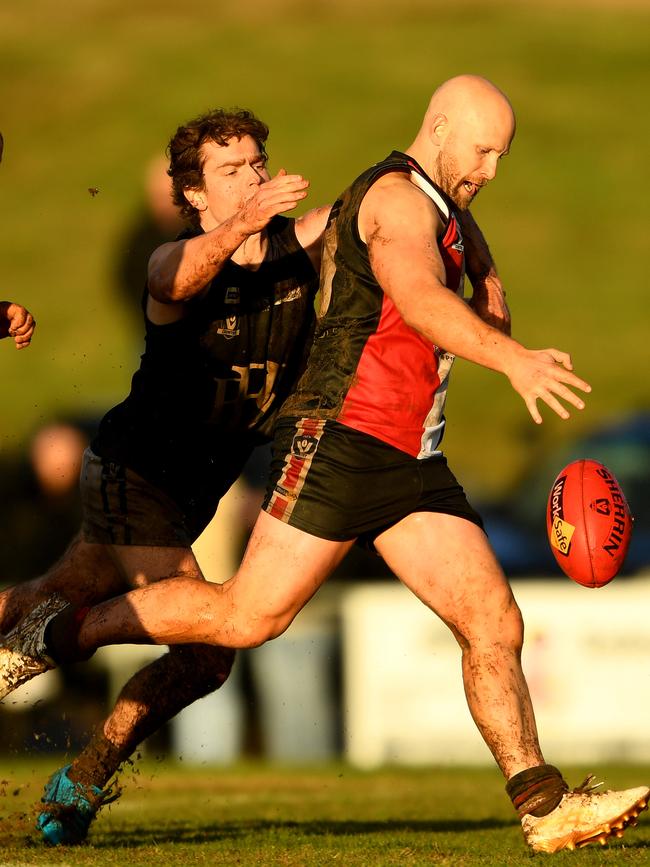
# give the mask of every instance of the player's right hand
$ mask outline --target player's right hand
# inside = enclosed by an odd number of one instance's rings
[[[296,207],[308,194],[309,181],[298,174],[288,174],[281,168],[277,175],[270,180],[259,185],[251,196],[245,203],[240,213],[241,218],[245,225],[248,233],[253,234],[262,230],[270,221],[273,217]]]

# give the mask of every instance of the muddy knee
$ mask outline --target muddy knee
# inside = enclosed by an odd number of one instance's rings
[[[464,652],[495,647],[520,655],[523,646],[524,628],[522,616],[517,604],[513,601],[503,609],[494,611],[470,621],[461,624],[447,623],[461,648]]]
[[[520,656],[523,647],[524,633],[524,624],[520,609],[513,600],[512,604],[504,615],[499,619],[494,632],[494,641],[506,646]]]

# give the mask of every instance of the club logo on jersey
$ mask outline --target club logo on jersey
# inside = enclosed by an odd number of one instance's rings
[[[291,449],[291,453],[295,456],[301,458],[305,458],[312,454],[316,449],[318,442],[317,438],[304,434],[296,434],[293,439]]]
[[[575,527],[564,520],[563,507],[563,494],[566,481],[566,476],[562,476],[556,481],[551,494],[551,522],[553,530],[551,537],[551,544],[562,554],[567,556],[570,550],[572,537],[575,531]]]
[[[604,498],[598,498],[590,503],[590,509],[595,512],[601,515],[608,516],[611,514],[611,505],[608,499]]]
[[[240,331],[239,326],[239,317],[234,313],[219,322],[216,329],[216,333],[222,336],[226,339],[231,339],[239,335]],[[239,287],[228,287],[225,292],[224,299],[224,304],[229,305],[240,305],[240,292]]]

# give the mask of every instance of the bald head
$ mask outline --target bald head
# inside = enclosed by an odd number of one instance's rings
[[[508,152],[515,130],[515,116],[509,100],[501,90],[485,78],[473,75],[461,75],[445,81],[432,95],[422,124],[414,143],[408,150],[423,166],[435,182],[439,184],[461,208],[466,208],[481,188],[496,175],[497,161]]]
[[[444,115],[450,123],[455,123],[461,118],[476,114],[492,114],[514,125],[514,113],[507,97],[499,88],[487,79],[474,75],[460,75],[446,81],[433,93],[424,120],[425,125],[439,115]]]

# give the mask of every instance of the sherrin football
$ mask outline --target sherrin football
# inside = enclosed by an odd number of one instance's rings
[[[602,464],[592,459],[581,459],[568,464],[556,478],[550,491],[546,517],[548,538],[556,561],[567,576],[583,586],[593,588],[602,587],[612,580],[622,568],[632,535],[633,519],[623,493],[614,475]]]

